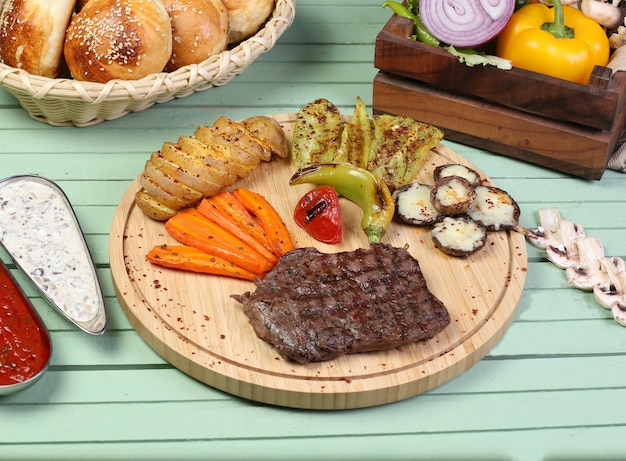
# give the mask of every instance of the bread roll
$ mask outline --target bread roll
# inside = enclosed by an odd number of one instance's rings
[[[53,78],[57,76],[58,70],[62,57],[65,30],[69,22],[75,6],[75,0],[5,0],[0,18],[0,58],[5,65],[22,69],[32,74]]]
[[[163,71],[170,57],[172,48],[172,37],[169,16],[161,0],[89,0],[73,18],[67,30],[64,49],[65,60],[72,75],[76,80],[105,83],[113,79],[136,80],[151,74]]]
[[[172,55],[166,68],[167,71],[172,71],[189,64],[197,64],[211,56],[225,50],[228,43],[228,12],[222,0],[162,0],[171,20],[173,42]]]
[[[275,7],[275,0],[222,0],[228,11],[229,17],[229,44],[237,43],[248,38],[257,32],[272,13]]]
[[[75,11],[77,12],[81,10],[89,0],[77,0],[76,3]]]

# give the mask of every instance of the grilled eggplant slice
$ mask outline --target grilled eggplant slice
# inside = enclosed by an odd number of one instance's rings
[[[292,144],[291,157],[297,169],[314,164],[335,163],[347,163],[370,171],[376,177],[385,181],[391,192],[413,181],[430,151],[443,139],[443,132],[434,126],[417,121],[409,117],[386,114],[380,114],[369,117],[365,104],[361,98],[357,98],[357,103],[352,117],[347,121],[342,118],[338,108],[331,102],[326,99],[320,98],[302,107],[296,116]]]
[[[153,195],[143,190],[139,190],[135,196],[135,203],[142,211],[145,215],[154,220],[159,221],[165,221],[175,214],[178,211],[165,205]]]

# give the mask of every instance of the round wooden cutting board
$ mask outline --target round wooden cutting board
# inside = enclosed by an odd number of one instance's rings
[[[410,253],[419,261],[429,288],[447,307],[451,315],[451,324],[433,339],[389,351],[350,355],[328,362],[300,365],[282,358],[271,346],[256,336],[240,305],[229,296],[255,290],[252,282],[172,270],[151,265],[144,256],[155,245],[175,242],[166,232],[163,223],[150,220],[134,205],[134,194],[140,187],[137,178],[125,193],[115,213],[110,234],[110,259],[113,282],[122,308],[139,335],[162,357],[180,370],[213,387],[247,399],[282,406],[311,409],[343,409],[380,405],[404,399],[432,389],[459,375],[485,356],[499,341],[512,321],[524,286],[527,263],[525,237],[517,232],[492,232],[484,249],[466,259],[448,257],[434,248],[427,230],[394,222],[382,241],[399,247],[407,245]],[[316,246],[320,251],[333,252],[366,247],[367,241],[359,226],[361,213],[355,204],[342,199],[344,230],[343,243],[332,246],[315,242],[293,222],[292,215],[296,202],[311,186],[289,186],[288,181],[294,170],[287,160],[275,160],[263,164],[249,177],[235,184],[263,194],[280,213],[292,233],[296,246]],[[476,168],[447,147],[441,145],[431,151],[416,180],[431,184],[434,167],[445,163],[461,163]],[[290,139],[296,114],[275,115]]]

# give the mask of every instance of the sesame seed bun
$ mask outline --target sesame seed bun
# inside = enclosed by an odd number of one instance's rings
[[[75,10],[76,12],[80,11],[89,0],[77,0],[76,3]]]
[[[73,78],[77,80],[105,83],[113,79],[136,80],[151,74],[163,71],[170,57],[172,48],[172,36],[169,16],[161,0],[89,0],[71,21],[66,34],[64,49],[65,60]]]
[[[166,71],[173,71],[185,65],[200,63],[209,57],[225,50],[228,43],[228,12],[222,0],[162,0],[171,20],[173,43],[172,54],[167,66]]]
[[[222,0],[227,9],[229,14],[229,44],[237,43],[248,38],[253,35],[260,29],[271,14],[275,7],[275,0]]]
[[[75,0],[6,0],[2,6],[2,11],[0,17],[0,61],[9,66],[22,69],[32,74],[52,78],[57,76],[62,57],[65,30],[69,22],[75,6]]]

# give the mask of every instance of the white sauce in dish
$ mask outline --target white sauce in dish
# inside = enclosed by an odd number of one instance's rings
[[[0,182],[0,241],[15,261],[54,305],[59,310],[71,320],[80,323],[88,322],[94,319],[102,307],[102,297],[91,259],[73,212],[63,193],[51,184],[42,179],[24,177],[24,179],[17,177],[5,182]]]

